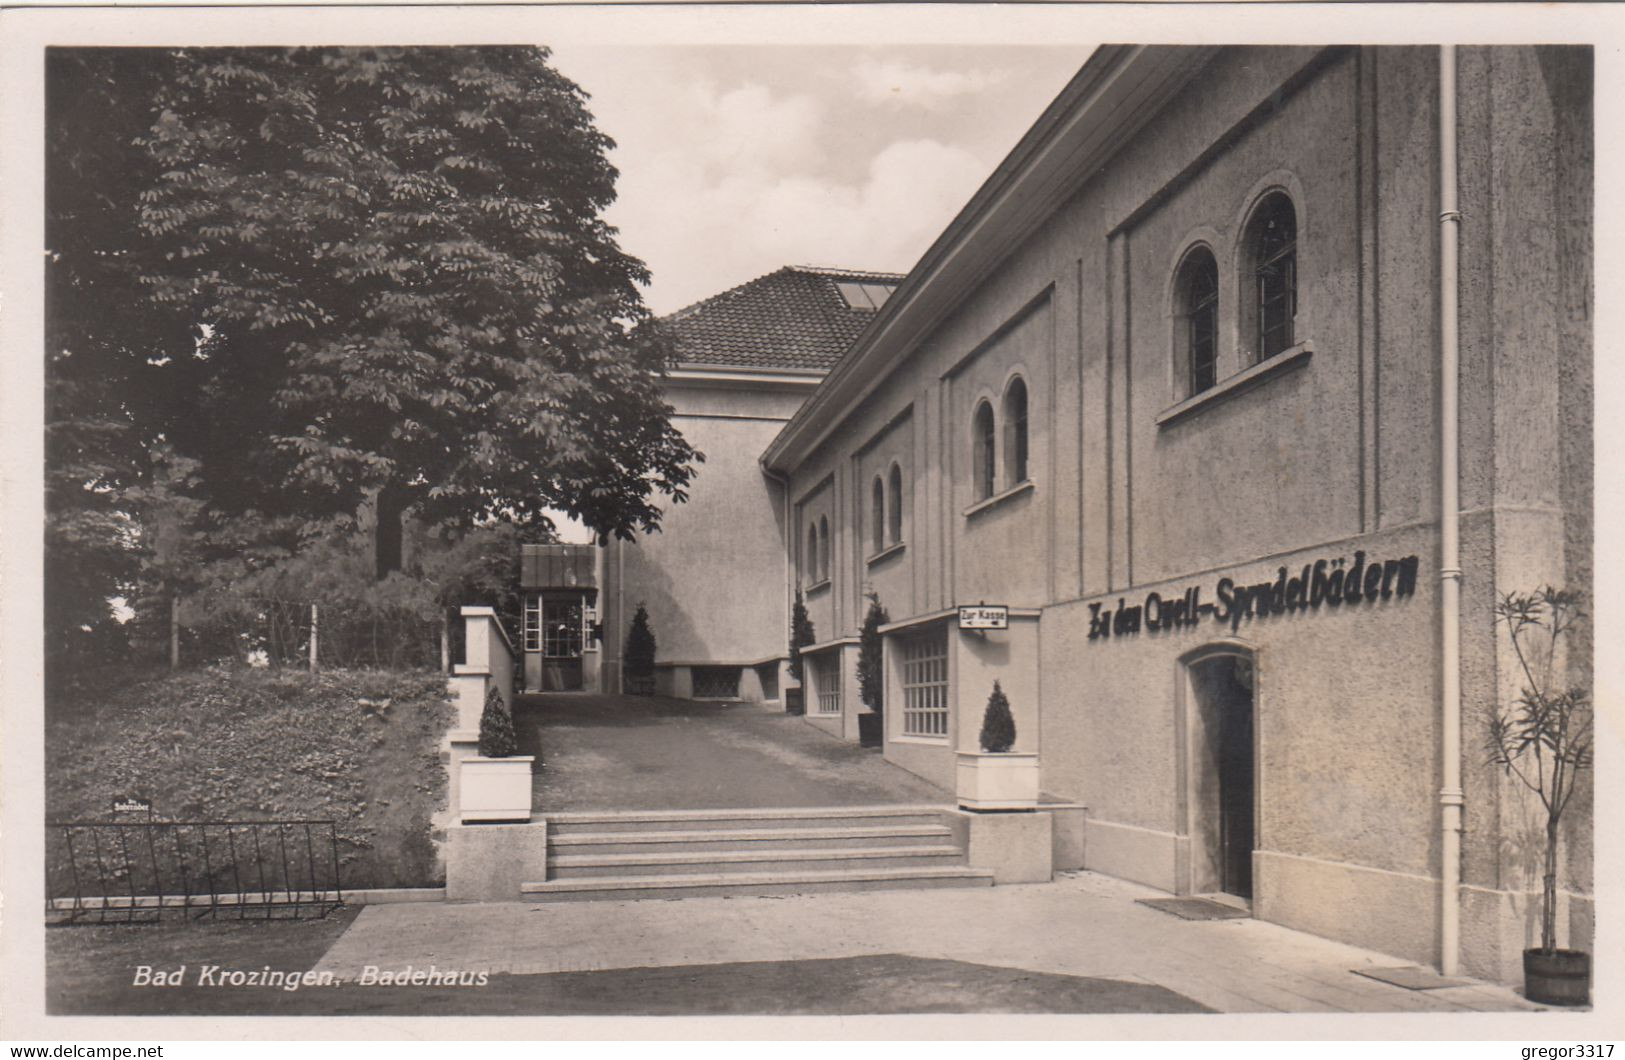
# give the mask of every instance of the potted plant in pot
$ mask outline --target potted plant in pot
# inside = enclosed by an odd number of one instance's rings
[[[785,711],[793,715],[802,715],[805,711],[802,656],[800,648],[817,642],[814,627],[804,603],[801,589],[797,586],[792,610],[787,671],[790,677],[798,683],[798,687],[784,689]]]
[[[627,636],[625,651],[625,691],[631,694],[642,695],[653,695],[657,642],[649,623],[649,619],[645,606],[639,603]]]
[[[981,752],[959,752],[957,756],[957,793],[960,807],[972,810],[1031,810],[1037,808],[1039,792],[1038,756],[1037,752],[1015,752],[1016,728],[1008,699],[996,680],[984,714],[980,737]]]
[[[463,759],[460,764],[459,816],[462,823],[491,821],[529,821],[531,813],[531,776],[534,756],[520,755],[509,709],[500,690],[493,685],[488,691],[482,713],[477,756]]]
[[[872,591],[867,594],[870,604],[861,632],[857,668],[857,675],[862,699],[872,713],[858,714],[860,745],[866,747],[880,747],[883,743],[883,710],[884,704],[883,639],[879,631],[881,626],[890,621],[887,611],[881,604],[876,593]]]
[[[1563,647],[1584,616],[1578,592],[1547,587],[1532,593],[1508,593],[1496,604],[1496,621],[1505,626],[1524,681],[1523,689],[1512,706],[1491,718],[1488,745],[1491,763],[1501,766],[1537,796],[1545,816],[1540,948],[1524,950],[1525,996],[1532,1001],[1563,1005],[1589,1004],[1590,955],[1584,951],[1556,948],[1558,858],[1561,821],[1573,798],[1580,774],[1592,766],[1593,714],[1589,688],[1562,681]]]

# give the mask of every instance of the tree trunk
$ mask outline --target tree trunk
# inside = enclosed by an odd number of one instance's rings
[[[170,670],[178,670],[180,663],[180,638],[179,599],[178,594],[171,592],[170,623]]]
[[[1558,841],[1558,821],[1554,818],[1548,820],[1546,832],[1545,871],[1543,882],[1543,898],[1541,927],[1542,949],[1549,952],[1556,948],[1556,911],[1557,901],[1556,888]]]
[[[402,520],[407,502],[406,493],[392,485],[387,485],[379,490],[374,499],[375,525],[374,532],[375,576],[377,580],[383,580],[392,572],[400,570],[402,566]]]

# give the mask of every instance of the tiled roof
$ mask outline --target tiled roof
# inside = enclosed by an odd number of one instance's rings
[[[803,266],[788,266],[687,307],[665,318],[676,338],[676,363],[767,368],[829,370],[876,314],[864,301],[864,291],[881,298],[901,281],[901,275]],[[865,306],[855,309],[849,297]]]

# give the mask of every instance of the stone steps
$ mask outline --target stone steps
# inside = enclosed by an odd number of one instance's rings
[[[620,854],[684,851],[793,850],[878,846],[935,845],[951,841],[952,831],[945,825],[910,825],[906,824],[825,828],[759,829],[697,829],[692,831],[612,832],[549,836],[549,852]]]
[[[775,895],[898,888],[926,888],[992,885],[993,873],[969,868],[942,806],[889,806],[687,811],[591,812],[548,815],[547,879],[522,885],[522,897],[531,901],[608,900],[744,895]]]
[[[548,858],[548,880],[620,876],[713,874],[723,867],[747,869],[767,865],[813,870],[861,867],[865,869],[887,868],[963,866],[963,853],[952,843],[927,846],[895,846],[707,851],[671,853],[557,854]]]
[[[942,807],[902,805],[804,808],[728,809],[678,811],[623,811],[577,812],[546,815],[552,834],[564,836],[586,833],[711,830],[820,828],[835,825],[879,824],[890,825],[937,825],[942,823]]]
[[[520,890],[525,900],[613,900],[801,894],[898,888],[922,889],[993,885],[993,872],[962,867],[853,869],[835,871],[728,873],[570,879],[524,884]]]

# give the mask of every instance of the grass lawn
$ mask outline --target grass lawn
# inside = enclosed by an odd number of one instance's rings
[[[444,882],[430,837],[430,818],[446,801],[446,776],[439,759],[439,741],[451,717],[445,677],[429,671],[325,670],[318,673],[219,666],[100,685],[96,699],[50,703],[45,740],[48,820],[105,820],[114,798],[145,797],[161,821],[327,819],[337,822],[342,881],[346,888],[432,886]],[[53,895],[72,895],[59,835],[48,831]]]
[[[54,928],[47,933],[48,1010],[54,1015],[327,1015],[431,1016],[444,1015],[841,1015],[931,1013],[1153,1013],[1209,1011],[1187,998],[1152,984],[1051,974],[896,954],[820,960],[740,963],[528,975],[490,975],[484,985],[434,987],[337,985],[299,988],[199,986],[198,969],[208,963],[233,969],[301,971],[311,968],[359,912],[350,908],[322,921],[233,922]],[[170,970],[186,965],[182,986],[133,987],[138,965]]]

